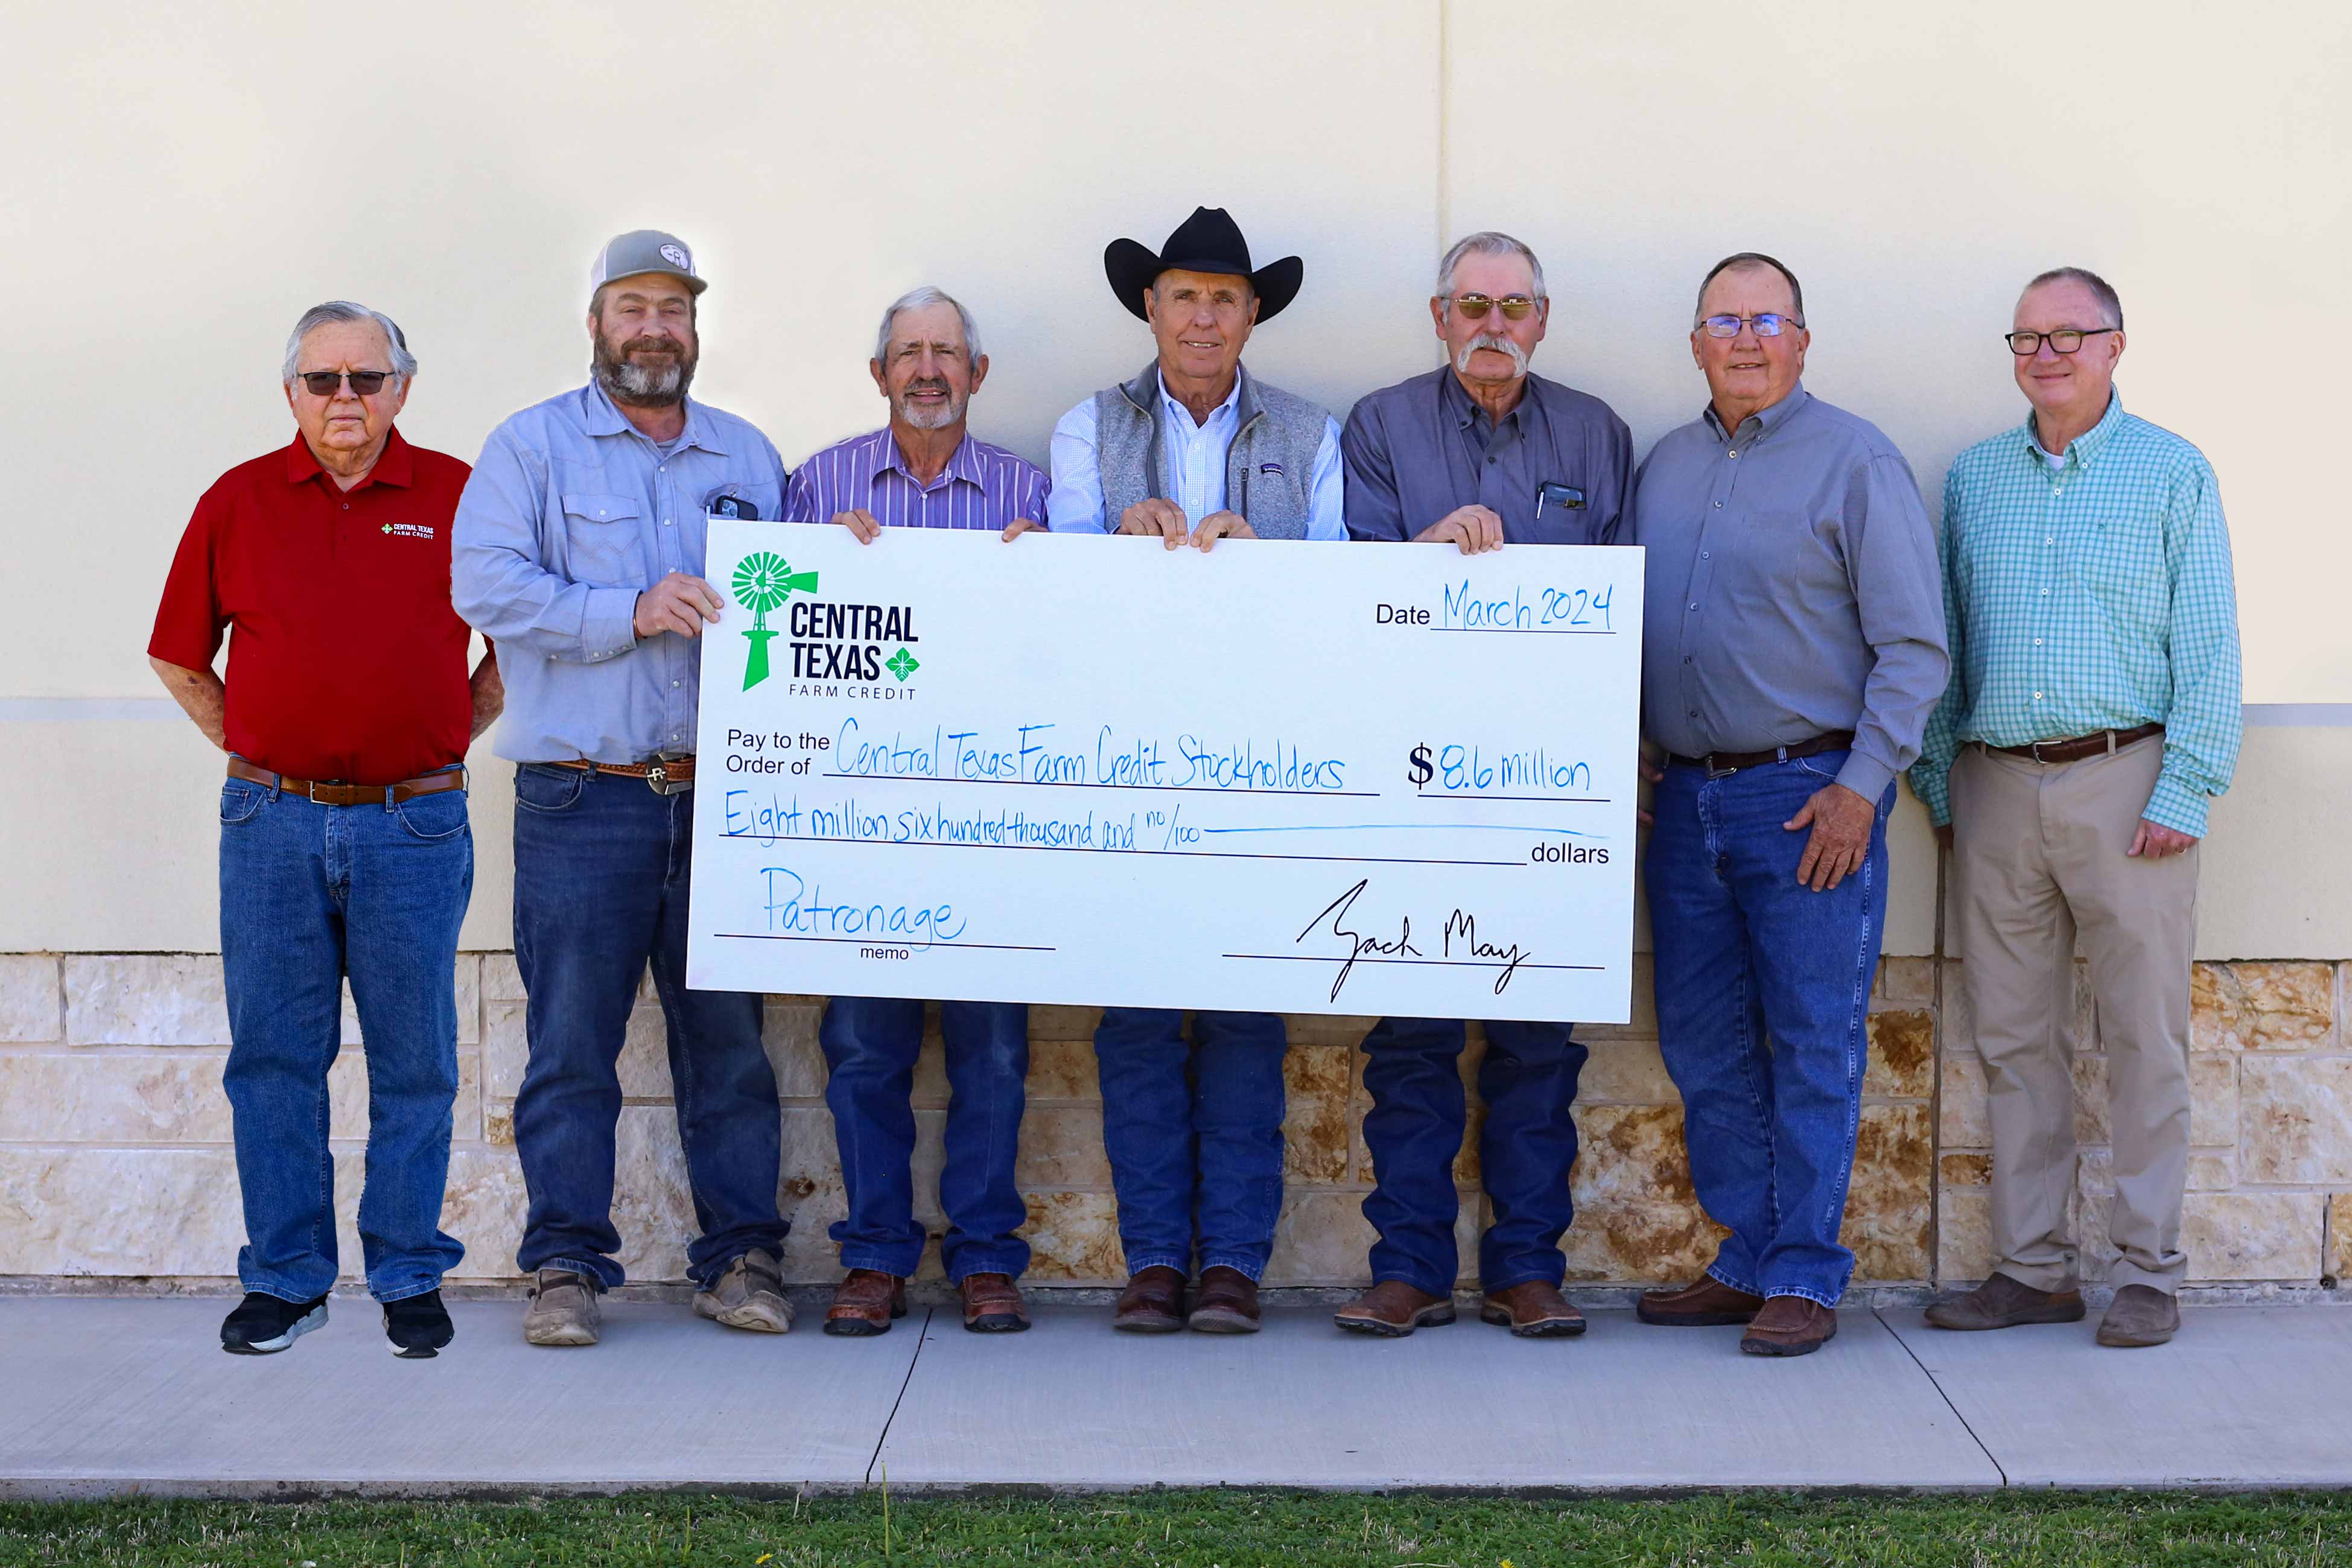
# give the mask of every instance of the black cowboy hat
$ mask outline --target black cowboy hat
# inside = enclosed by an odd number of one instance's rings
[[[1169,237],[1159,254],[1132,239],[1115,239],[1104,251],[1106,274],[1119,301],[1139,319],[1148,319],[1142,296],[1162,272],[1172,270],[1246,276],[1260,302],[1257,321],[1271,319],[1296,298],[1303,277],[1303,261],[1294,255],[1253,270],[1246,239],[1225,210],[1198,207]]]

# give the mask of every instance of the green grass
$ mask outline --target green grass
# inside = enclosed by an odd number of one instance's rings
[[[674,1496],[492,1503],[328,1503],[127,1502],[0,1505],[0,1563],[265,1564],[320,1568],[361,1564],[740,1564],[751,1568],[834,1568],[854,1564],[1114,1564],[1135,1568],[1246,1568],[1259,1564],[1566,1568],[1570,1565],[1733,1564],[1739,1568],[2017,1564],[2352,1568],[2352,1495],[2000,1494],[1961,1497],[1811,1499],[1757,1493],[1667,1500],[1588,1501],[1233,1491],[1102,1494],[1055,1499],[885,1497],[871,1491],[779,1501]]]

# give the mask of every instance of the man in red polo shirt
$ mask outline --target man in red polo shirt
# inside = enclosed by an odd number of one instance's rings
[[[456,458],[408,445],[393,427],[417,370],[396,325],[380,313],[341,300],[307,310],[289,337],[281,379],[299,431],[289,446],[229,470],[199,501],[171,569],[149,649],[151,664],[200,730],[230,755],[220,804],[222,944],[233,1044],[225,1072],[247,1234],[237,1265],[246,1297],[221,1329],[225,1350],[268,1354],[327,1321],[326,1299],[339,1274],[326,1075],[340,1049],[341,993],[348,974],[364,1040],[371,1119],[359,1221],[368,1285],[397,1354],[429,1358],[453,1336],[438,1286],[464,1249],[438,1228],[457,1081],[453,962],[474,871],[463,758],[503,703],[493,653],[467,673],[469,630],[451,608],[449,528],[469,467]],[[230,627],[228,678],[212,667]]]

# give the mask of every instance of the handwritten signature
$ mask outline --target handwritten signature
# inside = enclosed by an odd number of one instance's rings
[[[1440,956],[1431,960],[1412,942],[1412,917],[1402,916],[1393,939],[1352,929],[1352,907],[1367,891],[1370,878],[1359,880],[1318,912],[1295,940],[1295,946],[1327,926],[1330,935],[1350,946],[1332,983],[1328,998],[1336,1000],[1359,960],[1410,962],[1498,963],[1501,969],[1491,989],[1498,995],[1504,992],[1522,964],[1534,956],[1513,942],[1507,946],[1478,937],[1475,916],[1456,907],[1441,925]],[[1457,949],[1468,955],[1464,960],[1452,957]]]

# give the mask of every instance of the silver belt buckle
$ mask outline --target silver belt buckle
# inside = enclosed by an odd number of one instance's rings
[[[1702,760],[1706,779],[1711,781],[1735,775],[1739,769],[1734,767],[1717,767],[1715,760],[1717,754],[1709,753]]]
[[[647,765],[645,778],[648,786],[655,793],[664,796],[673,796],[686,792],[693,787],[692,779],[673,780],[669,778],[666,764],[667,759],[656,758]]]

